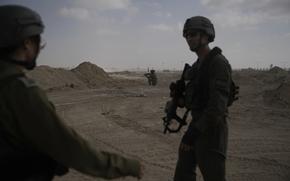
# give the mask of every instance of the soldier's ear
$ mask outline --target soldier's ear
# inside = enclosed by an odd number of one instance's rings
[[[32,49],[34,45],[33,46],[34,42],[33,43],[32,39],[28,38],[24,40],[22,46],[23,49],[26,50],[31,50]]]

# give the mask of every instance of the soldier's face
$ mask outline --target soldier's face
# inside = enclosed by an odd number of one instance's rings
[[[30,38],[29,38],[24,41],[25,52],[26,56],[26,63],[25,67],[29,70],[32,70],[36,65],[36,60],[40,51],[43,47],[40,43],[40,36],[35,36]]]
[[[24,47],[26,60],[29,61],[29,60],[35,58],[33,57],[37,56],[38,52],[37,49],[37,45],[32,39],[28,39],[24,41]]]
[[[199,45],[200,43],[201,33],[197,31],[190,30],[188,31],[184,34],[184,38],[185,38],[189,46],[190,50],[195,51]]]

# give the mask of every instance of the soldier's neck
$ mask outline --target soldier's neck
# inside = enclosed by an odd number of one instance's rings
[[[20,51],[16,51],[7,58],[9,58],[14,61],[23,62],[23,64],[26,60],[26,54],[24,52]],[[22,66],[18,64],[15,64],[16,66],[23,70],[24,70],[26,69]]]
[[[198,59],[202,61],[203,60],[204,60],[206,56],[207,56],[210,51],[211,50],[209,46],[207,46],[209,45],[205,46],[199,49],[196,53],[198,57]]]

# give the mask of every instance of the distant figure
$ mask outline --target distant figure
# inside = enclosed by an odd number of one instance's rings
[[[155,72],[155,70],[151,69],[150,72],[144,74],[144,75],[148,80],[148,84],[151,86],[155,86],[157,83],[157,76]]]
[[[44,91],[39,88],[34,81],[25,76],[25,69],[32,70],[36,65],[36,60],[43,46],[41,42],[41,34],[44,30],[44,25],[38,13],[26,7],[15,5],[0,6],[0,116],[0,180],[43,181],[51,181],[55,175],[63,175],[67,173],[69,168],[73,168],[83,173],[96,177],[111,179],[127,176],[142,177],[142,168],[139,161],[132,159],[126,158],[120,155],[103,151],[99,151],[82,137],[73,129],[67,126],[63,120],[58,116],[53,105],[48,99]]]

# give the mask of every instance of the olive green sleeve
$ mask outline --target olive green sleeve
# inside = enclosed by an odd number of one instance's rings
[[[227,111],[227,106],[229,95],[231,79],[231,68],[227,61],[227,60],[222,57],[217,57],[217,58],[210,67],[209,72],[210,72],[209,81],[209,98],[206,109],[204,111],[200,119],[197,121],[195,126],[197,127],[199,131],[204,132],[209,126],[213,126],[218,125],[219,121],[223,121],[224,116],[226,116],[228,109]]]
[[[107,178],[114,178],[131,175],[132,176],[139,176],[140,168],[140,163],[137,161],[132,159],[128,159],[116,154],[97,150],[72,129],[65,125],[56,113],[53,107],[49,102],[44,92],[35,86],[29,87],[25,86],[21,81],[17,81],[14,86],[11,95],[13,95],[11,104],[16,117],[19,129],[22,133],[22,139],[33,148],[49,155],[53,158],[66,166],[73,168],[79,171],[93,176]]]

